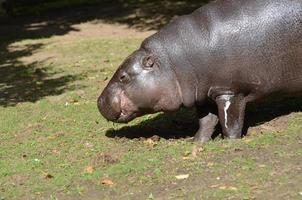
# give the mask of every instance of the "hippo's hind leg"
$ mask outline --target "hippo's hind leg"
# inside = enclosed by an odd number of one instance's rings
[[[219,120],[222,128],[222,130],[224,137],[228,138],[233,139],[241,138],[242,134],[242,130],[244,122],[245,111],[246,105],[246,101],[243,94],[225,93],[226,94],[221,94],[217,96],[216,96],[215,100],[218,107]]]
[[[199,111],[200,116],[199,121],[199,128],[197,132],[194,137],[194,141],[204,143],[209,141],[210,140],[216,126],[219,120],[217,114],[214,113],[216,112],[211,112],[211,111],[207,109],[208,110],[204,110],[201,112]]]

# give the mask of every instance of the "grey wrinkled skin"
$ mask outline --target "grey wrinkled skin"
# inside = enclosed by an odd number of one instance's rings
[[[216,124],[220,122],[224,137],[233,139],[241,137],[246,104],[272,95],[294,95],[302,92],[302,0],[218,0],[212,2],[188,15],[182,16],[164,27],[158,32],[143,41],[140,48],[127,58],[118,69],[98,99],[98,106],[101,113],[106,119],[116,122],[127,122],[143,114],[161,111],[173,111],[178,109],[182,106],[189,107],[196,106],[200,114],[199,123],[200,127],[195,137],[196,141],[205,142],[210,139]]]

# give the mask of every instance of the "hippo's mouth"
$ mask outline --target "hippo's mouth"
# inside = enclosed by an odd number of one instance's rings
[[[142,115],[138,112],[129,112],[122,110],[119,117],[116,120],[116,122],[121,123],[127,123],[131,121],[137,117],[141,116]]]
[[[140,112],[138,111],[133,103],[127,96],[123,90],[120,95],[120,110],[121,108],[120,114],[116,122],[121,123],[125,123],[129,122],[135,118],[141,116]]]

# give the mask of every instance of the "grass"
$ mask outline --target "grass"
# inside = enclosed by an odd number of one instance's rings
[[[144,116],[125,126],[108,122],[101,117],[96,106],[96,99],[121,61],[141,44],[143,38],[130,36],[117,38],[109,36],[98,38],[82,38],[74,40],[61,40],[55,37],[28,39],[21,39],[9,45],[19,47],[14,49],[2,48],[0,52],[0,71],[19,74],[9,78],[1,77],[0,91],[7,94],[0,97],[0,199],[48,199],[52,200],[59,199],[279,199],[301,199],[302,184],[301,169],[302,115],[299,111],[283,117],[289,121],[282,131],[259,131],[241,140],[231,141],[218,138],[202,146],[192,143],[189,138],[196,130],[193,112],[185,110],[167,115],[158,114]],[[33,47],[39,43],[39,48],[33,49],[30,54],[23,54],[21,49]],[[153,135],[161,135],[161,140],[155,142],[147,138]],[[175,176],[189,174],[187,179],[179,180]],[[101,184],[105,179],[113,181],[113,185]]]

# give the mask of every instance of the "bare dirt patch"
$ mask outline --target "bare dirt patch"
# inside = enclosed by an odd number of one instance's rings
[[[37,131],[42,129],[43,127],[43,125],[39,124],[29,124],[24,130],[19,132],[14,135],[15,137],[14,143],[21,143],[27,140],[32,137],[34,131]]]
[[[280,132],[284,131],[288,128],[289,118],[294,114],[292,114],[285,116],[281,116],[274,119],[270,121],[266,122],[262,124],[257,125],[248,129],[248,135],[254,135],[252,134],[262,133],[266,131],[273,132]]]
[[[50,40],[44,41],[40,44],[42,48],[45,44],[50,45],[56,43],[71,43],[78,40],[90,38],[115,38],[119,39],[130,38],[141,38],[143,39],[155,33],[155,31],[142,31],[133,28],[129,28],[127,25],[115,23],[116,24],[109,24],[100,20],[96,22],[89,22],[72,25],[70,31],[63,35],[56,35],[52,36]],[[8,46],[8,51],[12,53],[24,52],[24,51],[32,53],[25,55],[21,55],[18,57],[18,61],[24,64],[29,64],[33,63],[44,62],[56,57],[57,56],[47,51],[42,51],[39,49],[32,49],[31,45],[16,42]],[[51,26],[47,28],[49,32],[55,32]],[[29,26],[33,26],[30,23]],[[11,28],[11,25],[8,26]]]
[[[104,153],[100,153],[98,154],[97,154],[95,158],[91,161],[92,166],[97,167],[101,167],[99,166],[114,164],[118,162],[119,162],[118,156]]]
[[[103,22],[99,20],[98,22],[94,23],[93,21],[91,22],[84,23],[73,25],[73,30],[62,36],[56,36],[54,37],[56,40],[63,41],[77,40],[78,39],[90,37],[105,38],[103,37],[110,38],[143,38],[147,37],[152,34],[156,32],[154,31],[140,31],[136,29],[130,28],[126,25],[115,23],[117,24],[110,24]]]

